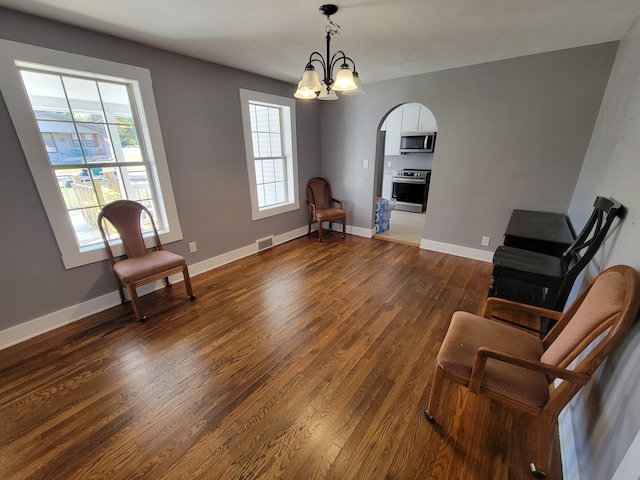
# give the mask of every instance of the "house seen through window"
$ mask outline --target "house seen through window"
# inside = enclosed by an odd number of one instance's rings
[[[152,212],[157,212],[156,197],[150,175],[148,158],[138,133],[139,123],[131,99],[132,93],[129,84],[22,68],[20,73],[47,155],[52,174],[56,180],[73,228],[78,245],[82,247],[103,243],[97,228],[97,217],[102,206],[115,200],[130,199],[141,202]],[[154,215],[154,220],[162,227],[161,219]],[[150,230],[150,223],[145,227]]]

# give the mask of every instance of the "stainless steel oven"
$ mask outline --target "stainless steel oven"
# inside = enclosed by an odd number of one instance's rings
[[[429,170],[411,169],[397,170],[393,173],[392,186],[392,197],[396,204],[396,209],[398,210],[421,213],[425,211],[427,202],[431,171]]]

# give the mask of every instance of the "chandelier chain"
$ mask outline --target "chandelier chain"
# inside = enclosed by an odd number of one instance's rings
[[[325,28],[326,32],[330,35],[341,34],[341,27],[332,20],[328,14],[327,16],[327,20],[329,23]]]

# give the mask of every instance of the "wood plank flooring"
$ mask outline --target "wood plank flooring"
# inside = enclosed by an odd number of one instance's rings
[[[423,418],[435,357],[454,310],[479,311],[487,291],[491,269],[490,264],[422,250],[414,246],[357,237],[333,235],[323,242],[304,237],[192,278],[197,300],[189,301],[181,283],[141,298],[149,320],[141,324],[133,318],[130,305],[118,306],[0,352],[0,479],[452,479],[527,479],[533,444],[531,419],[446,382],[437,425],[428,424]],[[561,478],[559,453],[547,478]]]

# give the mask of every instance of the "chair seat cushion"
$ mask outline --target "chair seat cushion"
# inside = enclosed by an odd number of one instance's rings
[[[137,257],[129,258],[116,262],[113,267],[114,271],[124,284],[128,284],[135,283],[146,278],[154,276],[171,269],[179,268],[185,265],[185,260],[182,256],[163,250],[150,252],[145,255]]]
[[[451,372],[462,377],[470,378],[476,354],[480,347],[485,347],[535,361],[539,361],[543,353],[542,341],[534,336],[516,328],[466,312],[455,312],[437,358],[437,364],[447,372]],[[549,386],[546,375],[490,358],[487,362],[482,381],[482,388],[516,398],[520,402],[538,407],[543,406],[549,398]]]
[[[338,208],[328,208],[326,209],[316,210],[316,219],[318,222],[327,221],[332,221],[341,219],[345,218],[345,211]]]
[[[561,258],[536,252],[508,246],[499,246],[496,250],[493,259],[493,265],[497,267],[529,273],[530,274],[556,278],[563,278],[566,272]]]

